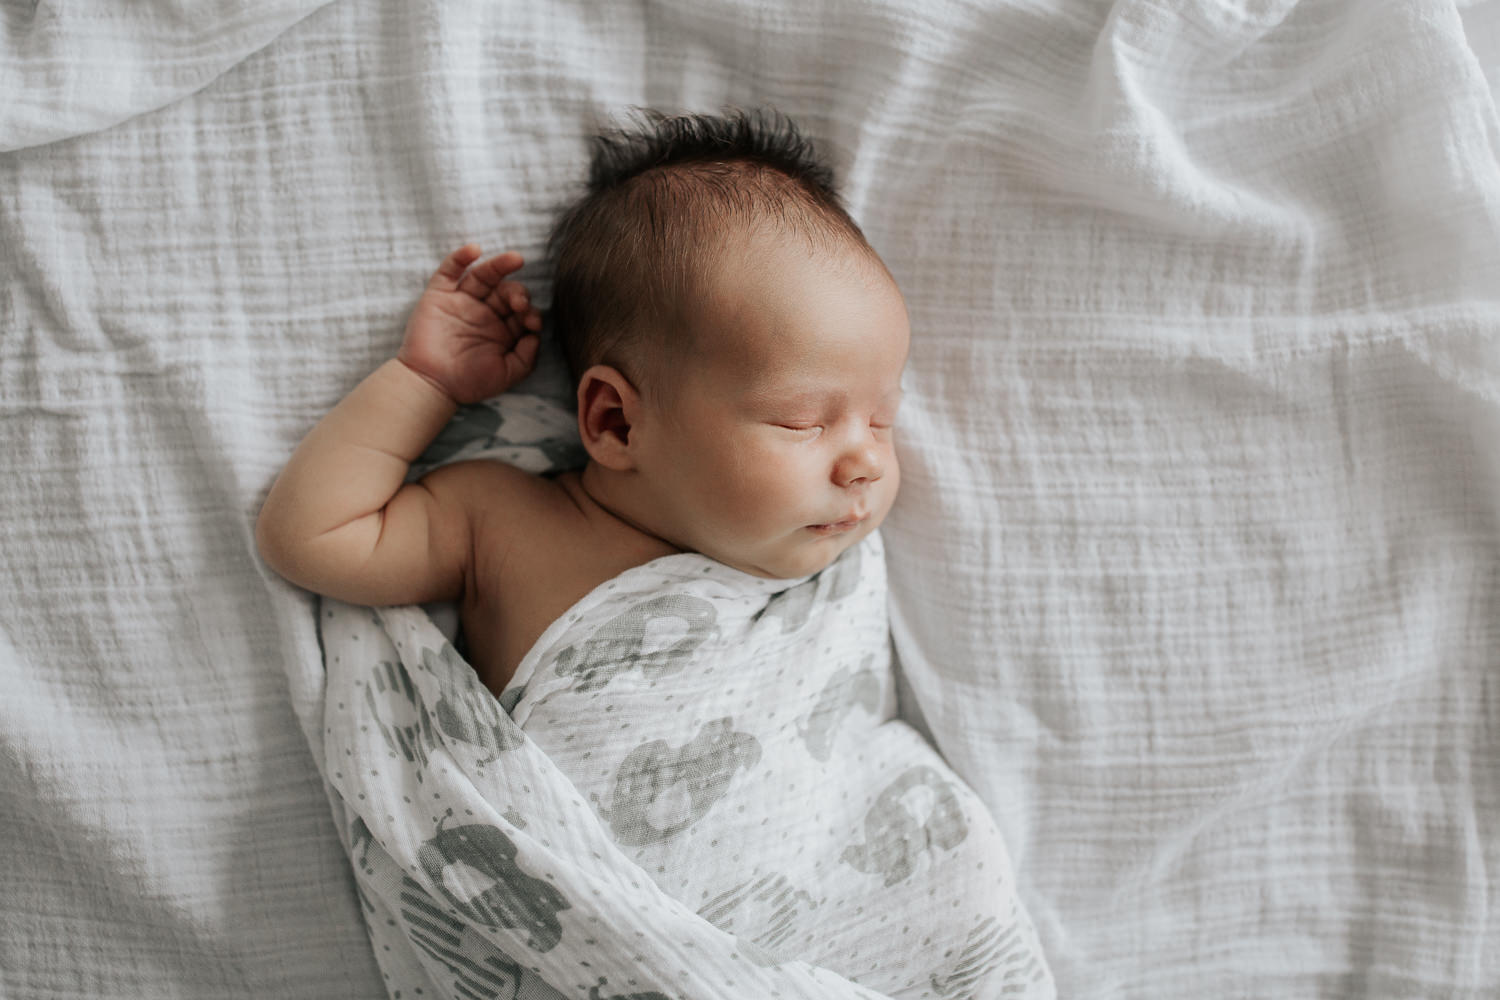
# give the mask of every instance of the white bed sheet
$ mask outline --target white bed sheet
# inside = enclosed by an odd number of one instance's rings
[[[1500,986],[1500,171],[1493,85],[1500,62],[1498,4],[1407,0],[839,2],[196,5],[7,5],[0,55],[0,455],[0,814],[0,994],[19,996],[373,996],[382,992],[316,769],[319,650],[312,601],[257,564],[250,524],[271,479],[305,429],[397,345],[405,313],[438,256],[469,238],[537,255],[552,213],[582,175],[584,132],[615,108],[776,104],[826,141],[852,208],[907,293],[915,332],[902,434],[903,495],[887,526],[898,652],[936,743],[998,814],[1064,997],[1487,997]],[[535,384],[557,391],[555,364]]]

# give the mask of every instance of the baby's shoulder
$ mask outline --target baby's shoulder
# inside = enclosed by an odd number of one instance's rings
[[[443,493],[466,513],[477,534],[508,533],[522,531],[534,533],[565,529],[556,521],[573,507],[567,494],[553,480],[500,461],[479,459],[455,462],[441,467],[424,476],[423,482],[431,491]]]
[[[457,461],[435,468],[423,478],[423,483],[443,482],[459,489],[476,489],[481,490],[497,488],[527,490],[548,485],[551,481],[545,477],[527,471],[517,466],[499,460],[482,458]]]

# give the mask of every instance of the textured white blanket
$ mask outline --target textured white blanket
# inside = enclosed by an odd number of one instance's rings
[[[319,777],[323,679],[311,600],[258,568],[249,528],[265,490],[303,432],[394,347],[431,262],[469,238],[537,255],[553,210],[582,175],[587,129],[619,106],[777,105],[826,142],[857,217],[903,287],[914,320],[899,504],[884,527],[898,658],[943,755],[998,816],[1061,994],[1071,998],[1482,998],[1500,993],[1500,570],[1500,190],[1496,0],[1008,0],[996,3],[662,0],[644,3],[42,3],[0,6],[0,455],[0,822],[0,994],[23,996],[378,996],[382,983]],[[532,391],[556,391],[552,360]]]

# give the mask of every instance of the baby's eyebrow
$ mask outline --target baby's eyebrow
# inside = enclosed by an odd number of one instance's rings
[[[766,398],[781,404],[799,406],[820,404],[833,399],[842,400],[843,394],[819,388],[803,388],[801,389],[773,389],[765,394]]]
[[[757,382],[753,381],[746,386],[745,395],[753,401],[783,405],[788,404],[800,405],[820,403],[832,397],[841,397],[842,393],[825,385],[796,379],[778,380],[767,379]]]
[[[779,386],[773,385],[750,391],[750,396],[755,402],[764,405],[789,408],[809,409],[840,408],[848,402],[848,393],[844,390],[827,387],[794,384]],[[898,385],[882,394],[879,399],[880,406],[898,406],[904,395],[903,391]]]

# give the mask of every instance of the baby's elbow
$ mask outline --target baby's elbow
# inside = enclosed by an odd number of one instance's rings
[[[272,505],[269,501],[262,507],[255,524],[254,537],[257,550],[262,561],[281,576],[288,577],[289,558],[291,546],[283,529],[283,522],[276,515]]]

